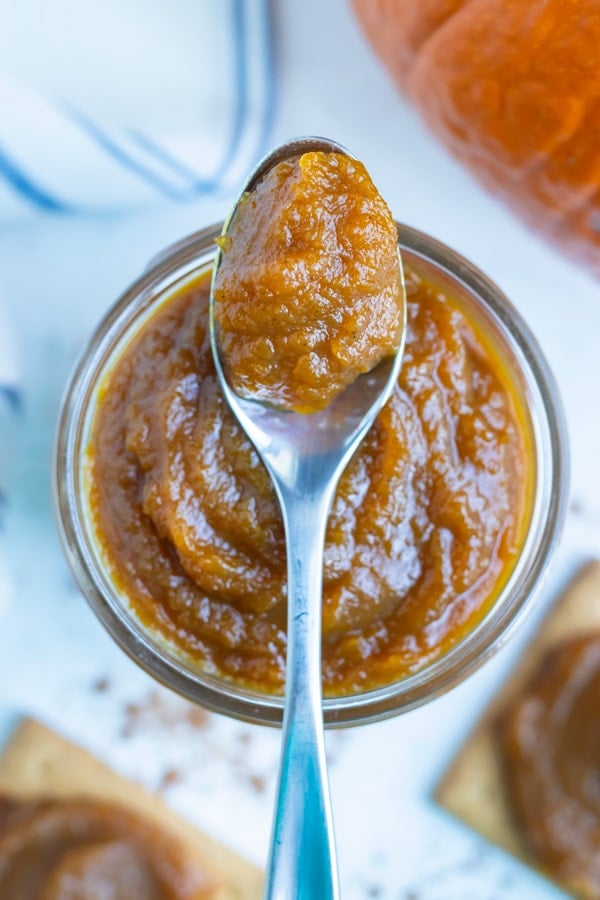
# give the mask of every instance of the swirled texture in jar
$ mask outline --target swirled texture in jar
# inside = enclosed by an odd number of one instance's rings
[[[0,798],[0,896],[5,900],[134,900],[209,900],[216,897],[218,889],[198,868],[176,839],[127,810],[112,804],[84,798],[32,801]]]
[[[502,746],[511,805],[531,849],[544,868],[581,897],[600,899],[600,633],[568,640],[550,652],[530,683],[508,711],[502,729]]]
[[[323,627],[323,679],[326,694],[352,693],[394,681],[438,658],[480,620],[508,578],[521,547],[529,509],[528,480],[532,470],[517,404],[502,364],[487,351],[476,330],[452,300],[408,272],[408,337],[399,384],[340,480],[328,524],[324,560]],[[143,622],[158,629],[207,670],[268,692],[282,691],[286,648],[286,575],[284,535],[278,505],[267,473],[231,413],[218,388],[207,333],[208,283],[201,281],[169,299],[128,346],[105,381],[96,414],[90,451],[90,492],[97,533],[114,580]]]
[[[309,413],[325,407],[360,374],[371,370],[378,362],[397,351],[403,326],[404,305],[395,221],[362,163],[340,153],[307,152],[295,160],[276,164],[250,193],[243,197],[226,237],[221,240],[222,258],[215,282],[215,315],[229,382],[239,395],[265,401],[282,408]]]

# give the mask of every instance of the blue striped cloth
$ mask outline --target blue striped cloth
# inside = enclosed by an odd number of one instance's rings
[[[212,193],[232,191],[266,148],[275,106],[274,33],[270,0],[197,0],[189,4],[140,5],[145,17],[135,23],[131,35],[121,35],[122,44],[136,39],[137,30],[146,27],[148,43],[155,33],[168,35],[170,16],[177,14],[180,29],[187,19],[197,42],[197,73],[193,58],[182,61],[179,85],[173,73],[176,60],[170,59],[168,70],[170,96],[160,96],[160,68],[156,63],[157,52],[142,60],[146,69],[116,72],[111,85],[111,46],[100,59],[102,77],[97,80],[89,106],[104,109],[103,116],[87,108],[74,70],[71,85],[59,95],[32,88],[14,76],[19,60],[5,68],[11,56],[10,34],[0,35],[0,221],[32,211],[88,213],[166,200],[184,200]],[[114,13],[112,22],[106,16],[98,21],[110,36],[127,25],[127,16]],[[89,46],[89,53],[101,52],[108,36],[101,34]],[[105,113],[113,90],[120,116],[112,118]],[[75,58],[81,38],[75,35],[64,51]],[[42,5],[39,0],[24,0],[14,8],[29,7],[29,15]],[[136,9],[133,0],[125,0],[121,10]],[[38,35],[37,55],[43,52],[44,36]],[[98,104],[99,84],[103,87],[102,103]],[[178,119],[174,121],[173,110],[181,106]],[[127,92],[132,123],[128,121]],[[65,4],[71,17],[76,11]]]
[[[172,0],[168,3],[149,4],[144,0],[82,3],[78,0],[22,0],[3,9],[0,18],[0,228],[26,215],[89,214],[171,201],[183,201],[235,190],[267,146],[275,105],[273,0]],[[21,384],[16,348],[7,310],[0,295],[0,615],[7,608],[15,590],[1,528],[20,418]]]
[[[13,576],[8,560],[8,554],[2,540],[2,532],[7,499],[7,493],[14,453],[16,448],[17,432],[21,409],[21,381],[14,335],[5,309],[0,299],[0,617],[7,608],[14,594]]]

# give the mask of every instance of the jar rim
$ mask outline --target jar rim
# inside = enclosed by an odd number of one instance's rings
[[[397,223],[400,253],[409,260],[428,267],[463,290],[496,321],[510,347],[530,395],[536,444],[537,483],[533,519],[519,558],[503,590],[479,623],[448,651],[425,667],[388,685],[367,691],[322,700],[326,726],[351,725],[384,719],[419,706],[461,682],[503,645],[526,614],[542,581],[563,526],[567,502],[569,461],[565,419],[556,382],[538,343],[523,318],[498,287],[474,265],[441,242],[410,227]],[[160,297],[210,264],[214,251],[214,239],[221,231],[219,224],[203,229],[167,248],[152,260],[144,273],[125,291],[99,323],[78,361],[63,397],[55,454],[53,493],[60,537],[69,565],[91,607],[120,647],[155,679],[189,699],[218,712],[261,724],[281,724],[284,698],[243,687],[191,665],[166,640],[140,625],[112,584],[105,567],[86,536],[85,512],[80,491],[85,427],[94,398],[94,391],[124,334],[150,314]]]

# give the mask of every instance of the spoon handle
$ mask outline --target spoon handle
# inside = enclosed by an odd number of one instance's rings
[[[325,532],[332,491],[301,496],[288,494],[280,485],[278,490],[285,525],[288,568],[288,637],[286,691],[281,760],[275,813],[264,900],[338,900],[339,887],[323,728],[321,672],[321,618],[322,562]]]

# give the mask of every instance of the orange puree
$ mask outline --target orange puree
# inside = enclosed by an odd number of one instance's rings
[[[524,410],[502,361],[456,300],[407,269],[408,325],[403,367],[397,388],[340,480],[328,524],[324,560],[323,633],[323,676],[326,695],[342,695],[391,683],[437,659],[479,622],[503,587],[517,559],[528,520],[533,468]],[[206,670],[269,693],[283,690],[286,648],[286,575],[284,534],[278,505],[268,476],[219,391],[207,333],[209,280],[205,274],[168,297],[127,346],[104,381],[91,436],[89,478],[94,525],[110,572],[142,623],[158,631]]]
[[[186,850],[174,837],[130,811],[113,804],[85,798],[32,800],[0,797],[0,896],[5,900],[125,900],[214,900],[221,895],[220,885],[213,884],[190,858]]]
[[[514,814],[529,848],[544,869],[570,888],[577,897],[600,898],[600,726],[598,716],[600,705],[600,632],[592,632],[564,641],[550,651],[523,691],[514,701],[501,723],[501,746],[509,797]]]
[[[361,163],[339,153],[309,152],[290,162],[282,162],[272,168],[252,192],[243,197],[226,237],[221,240],[222,258],[215,284],[215,314],[228,380],[238,394],[308,414],[325,406],[360,374],[368,371],[398,348],[403,324],[403,299],[396,226],[390,212]]]

